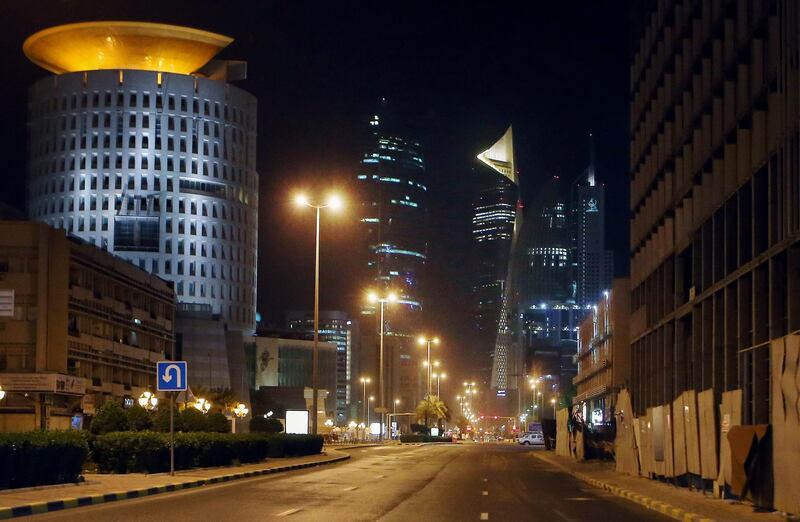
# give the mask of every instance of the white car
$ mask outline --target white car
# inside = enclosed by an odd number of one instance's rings
[[[520,435],[518,439],[518,444],[523,445],[545,445],[544,437],[541,432],[527,432]]]

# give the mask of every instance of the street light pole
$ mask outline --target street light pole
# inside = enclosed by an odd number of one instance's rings
[[[432,387],[431,374],[432,370],[431,359],[431,344],[434,343],[438,345],[439,341],[438,337],[431,338],[421,337],[420,336],[419,341],[420,344],[427,344],[427,395],[430,396],[432,392]]]
[[[314,327],[312,365],[312,385],[313,389],[312,396],[312,434],[318,434],[318,349],[319,327],[319,262],[320,240],[320,212],[321,208],[317,205],[316,210],[315,261],[315,277],[314,300]]]
[[[327,203],[320,205],[310,203],[308,199],[305,195],[300,194],[296,198],[296,204],[310,207],[316,209],[315,242],[315,269],[314,292],[314,328],[312,358],[312,434],[318,434],[318,351],[319,329],[319,284],[320,262],[320,217],[321,209],[329,207],[336,209],[340,208],[342,204],[341,200],[336,196],[329,197]]]

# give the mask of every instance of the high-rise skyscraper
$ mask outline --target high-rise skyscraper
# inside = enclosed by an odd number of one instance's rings
[[[420,399],[419,350],[414,341],[422,326],[423,283],[427,254],[428,231],[427,210],[428,189],[424,159],[419,142],[409,138],[383,99],[381,107],[369,120],[356,180],[360,200],[359,217],[362,229],[361,258],[364,264],[361,279],[365,298],[368,289],[383,295],[392,291],[399,299],[385,308],[385,379],[384,396],[389,400],[396,396],[409,406]],[[371,375],[373,385],[378,382],[378,339],[380,307],[364,300],[362,310],[360,372]]]
[[[613,278],[613,253],[605,248],[605,186],[596,181],[593,137],[590,133],[590,156],[589,165],[575,181],[572,188],[572,204],[571,213],[573,232],[572,259],[576,302],[583,307],[588,307],[599,301],[605,291],[609,289]]]
[[[478,159],[509,182],[510,186],[501,181],[498,190],[489,190],[485,195],[484,203],[476,207],[473,219],[473,238],[478,244],[486,242],[486,248],[478,248],[478,253],[487,256],[482,260],[478,257],[478,267],[495,269],[494,274],[479,272],[476,281],[478,290],[475,294],[477,298],[477,309],[480,313],[482,307],[494,310],[497,318],[494,343],[487,346],[487,353],[491,354],[491,373],[488,380],[492,389],[498,390],[498,395],[503,395],[508,385],[509,373],[516,373],[520,351],[513,334],[513,311],[518,288],[513,283],[515,270],[514,255],[517,247],[522,220],[522,208],[519,197],[518,177],[514,159],[513,130],[510,126],[502,137],[487,150],[478,155]],[[492,301],[490,306],[487,301],[480,302],[487,297]],[[492,183],[498,183],[496,177]]]
[[[473,261],[473,281],[472,285],[474,338],[472,359],[479,377],[487,386],[489,381],[505,282],[507,274],[519,194],[513,162],[513,132],[510,126],[503,137],[491,148],[477,156],[484,165],[479,167],[475,173],[475,192],[472,219]]]
[[[139,22],[88,22],[55,27],[36,33],[26,40],[22,49],[33,62],[55,74],[35,83],[29,93],[30,147],[28,205],[29,217],[59,228],[174,283],[177,300],[184,306],[201,307],[222,318],[229,331],[253,331],[255,324],[257,255],[258,178],[256,170],[256,98],[228,82],[245,77],[245,63],[211,60],[232,38],[191,28]],[[192,354],[192,346],[183,346],[184,354]]]

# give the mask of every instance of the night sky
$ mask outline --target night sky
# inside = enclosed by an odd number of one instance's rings
[[[48,73],[27,61],[21,50],[23,39],[38,30],[57,24],[93,20],[140,20],[187,25],[225,34],[236,39],[219,57],[248,60],[248,80],[236,83],[259,98],[258,165],[260,180],[259,310],[268,321],[279,323],[285,309],[306,309],[312,306],[313,216],[291,208],[291,195],[296,188],[324,191],[334,186],[345,192],[355,176],[359,157],[357,137],[382,96],[403,115],[425,152],[430,179],[432,240],[428,312],[429,330],[442,334],[454,355],[464,341],[469,318],[466,264],[469,245],[469,178],[477,163],[474,156],[500,137],[509,123],[514,125],[516,154],[526,200],[531,201],[540,180],[554,174],[571,181],[588,163],[588,132],[595,133],[599,182],[607,184],[607,242],[615,252],[616,274],[626,274],[628,234],[627,208],[629,27],[627,1],[596,1],[504,3],[408,2],[350,2],[158,1],[110,2],[66,0],[1,2],[0,17],[4,22],[0,42],[5,78],[0,82],[2,169],[1,201],[23,208],[26,152],[25,106],[28,86]],[[324,220],[321,307],[352,310],[362,292],[348,276],[357,229],[354,211]],[[454,366],[458,357],[447,357]]]

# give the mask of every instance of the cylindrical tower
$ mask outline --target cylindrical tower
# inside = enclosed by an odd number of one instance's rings
[[[35,34],[25,42],[24,51],[32,61],[57,74],[34,83],[29,96],[29,215],[111,252],[175,284],[178,302],[210,305],[233,330],[251,331],[255,324],[257,251],[258,179],[256,168],[256,98],[226,81],[231,64],[208,63],[209,59],[232,40],[223,36],[180,27],[144,23],[96,22],[55,27]]]

